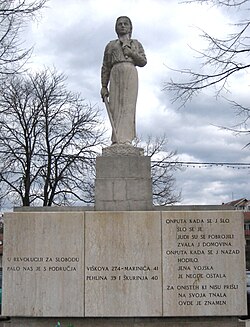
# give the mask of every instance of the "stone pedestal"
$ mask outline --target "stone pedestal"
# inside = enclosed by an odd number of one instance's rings
[[[151,325],[156,327],[158,322],[174,321],[169,318],[177,317],[188,326],[187,321],[201,321],[207,326],[206,322],[217,316],[218,325],[222,326],[218,319],[227,316],[235,317],[246,315],[246,289],[244,247],[243,216],[241,212],[230,211],[210,212],[144,212],[140,211],[108,212],[90,212],[32,212],[7,213],[5,219],[3,269],[3,305],[2,312],[4,316],[38,318],[64,319],[71,317],[72,321],[78,318],[118,318],[127,326],[140,322],[138,326]],[[86,320],[80,320],[78,326],[88,326]],[[110,326],[115,326],[115,320],[110,320]],[[141,318],[140,320],[128,320],[134,317]],[[167,318],[150,320],[150,318]]]
[[[100,211],[135,211],[139,210],[143,211],[148,210],[152,210],[152,189],[151,172],[150,157],[146,157],[142,155],[142,149],[129,146],[113,146],[103,150],[103,155],[97,158],[96,165],[95,205],[95,210]]]

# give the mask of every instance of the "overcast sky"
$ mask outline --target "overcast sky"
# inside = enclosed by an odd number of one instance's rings
[[[174,75],[167,67],[179,69],[186,68],[199,69],[200,61],[197,54],[191,48],[200,50],[207,47],[200,37],[200,28],[217,37],[222,37],[233,31],[231,23],[242,15],[242,11],[232,12],[205,5],[192,4],[180,4],[178,0],[49,0],[47,9],[43,10],[39,19],[28,26],[26,37],[27,45],[35,44],[30,66],[35,71],[47,66],[67,74],[69,89],[81,92],[87,102],[102,108],[104,117],[109,125],[103,104],[100,98],[100,71],[104,48],[109,41],[116,38],[114,27],[116,18],[121,15],[129,15],[133,24],[133,37],[139,40],[143,45],[148,61],[146,67],[138,68],[139,76],[139,93],[137,105],[137,134],[144,137],[148,135],[157,136],[166,135],[168,140],[168,150],[177,150],[179,161],[210,162],[227,162],[250,163],[249,149],[242,149],[249,140],[246,136],[237,136],[216,126],[232,127],[236,122],[235,113],[223,98],[215,99],[213,90],[208,90],[195,98],[182,109],[178,109],[178,104],[171,104],[171,95],[163,91],[164,82],[168,81]],[[249,175],[250,165],[245,169],[221,167],[190,166],[175,175],[177,189],[182,191],[182,204],[219,204],[243,197],[250,199]],[[245,105],[249,105],[249,81],[246,75],[242,74],[231,80],[229,98],[243,101]]]

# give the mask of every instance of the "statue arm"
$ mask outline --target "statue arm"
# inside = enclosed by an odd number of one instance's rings
[[[104,102],[104,98],[109,96],[108,86],[110,74],[110,71],[106,70],[105,66],[102,66],[101,75],[101,82],[102,86],[101,91],[101,96]]]
[[[132,53],[131,55],[136,66],[142,67],[146,65],[147,61],[145,53],[143,48],[140,42],[136,40],[132,41],[135,43],[135,47],[132,47]]]
[[[102,84],[101,93],[102,99],[104,99],[104,97],[108,97],[109,96],[108,87],[109,80],[110,78],[111,66],[109,58],[109,45],[107,45],[105,49],[103,61],[103,64],[101,70],[101,86]]]

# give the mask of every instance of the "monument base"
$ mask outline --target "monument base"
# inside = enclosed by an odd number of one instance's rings
[[[121,326],[147,326],[146,322],[167,323],[177,316],[187,326],[186,321],[204,321],[204,327],[214,317],[222,319],[231,316],[230,320],[247,314],[243,218],[242,212],[232,211],[192,211],[152,212],[148,211],[118,212],[79,212],[27,212],[5,213],[5,220],[3,266],[3,298],[2,315],[19,318],[42,319],[74,319],[85,318],[79,321],[96,321],[100,318],[111,318]]]
[[[245,322],[240,320],[236,317],[208,317],[204,318],[198,317],[196,318],[14,318],[10,321],[4,323],[3,327],[41,327],[56,326],[57,322],[60,322],[61,326],[64,327],[72,326],[77,327],[147,327],[214,327],[218,326],[223,327],[245,327]]]
[[[152,190],[151,169],[150,158],[142,155],[142,149],[126,145],[117,145],[103,149],[103,155],[96,160],[96,173],[95,196],[95,211],[138,211],[153,210],[152,199]]]
[[[102,156],[144,156],[144,150],[143,148],[135,147],[131,145],[125,144],[115,144],[108,147],[102,149]]]

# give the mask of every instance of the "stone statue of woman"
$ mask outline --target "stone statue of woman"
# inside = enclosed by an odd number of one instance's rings
[[[118,36],[118,39],[109,42],[105,49],[102,68],[101,71],[101,81],[102,85],[101,94],[102,98],[106,105],[110,118],[113,130],[112,135],[112,144],[130,144],[136,135],[135,128],[135,117],[138,88],[138,74],[135,66],[144,67],[147,62],[143,47],[140,42],[135,39],[131,39],[132,29],[132,23],[130,19],[124,15],[116,19],[115,29]],[[109,97],[109,103],[107,100]]]

